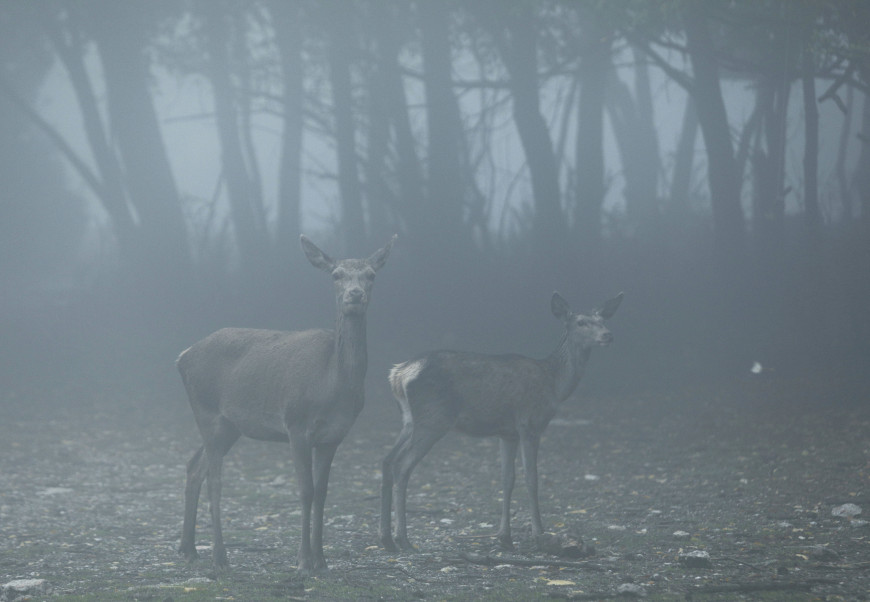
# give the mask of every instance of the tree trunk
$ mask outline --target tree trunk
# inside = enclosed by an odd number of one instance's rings
[[[256,188],[247,170],[239,128],[239,118],[230,73],[228,48],[230,35],[227,22],[229,11],[225,2],[214,0],[202,0],[199,4],[207,26],[206,38],[209,61],[209,75],[213,90],[216,122],[221,150],[221,162],[228,195],[235,234],[243,272],[250,278],[255,278],[267,256],[268,242],[267,233],[259,230],[257,226],[257,212],[254,207],[263,203],[256,195]]]
[[[537,24],[532,11],[525,5],[516,5],[507,16],[507,41],[502,32],[497,32],[502,56],[509,73],[509,84],[513,102],[513,115],[529,169],[535,208],[535,219],[533,227],[533,240],[538,253],[545,258],[559,257],[564,251],[567,233],[561,202],[558,168],[549,130],[540,109],[539,84],[537,65]]]
[[[657,138],[653,122],[653,113],[649,80],[645,65],[636,52],[636,64],[635,99],[628,86],[613,76],[607,88],[611,99],[607,104],[621,158],[625,184],[624,195],[629,223],[642,229],[656,228],[658,177],[660,165]]]
[[[190,253],[181,205],[149,89],[150,72],[144,53],[146,41],[143,35],[143,7],[109,1],[92,6],[101,13],[92,17],[93,30],[100,54],[107,91],[110,122],[123,161],[128,193],[139,217],[142,240],[147,257],[142,267],[150,273],[149,280],[169,277],[174,282],[187,278],[190,268]]]
[[[691,181],[694,164],[694,156],[698,127],[698,120],[694,102],[689,95],[685,106],[680,135],[675,155],[675,161],[670,192],[670,201],[675,212],[684,215],[688,213],[691,187]]]
[[[376,240],[387,239],[389,227],[386,208],[397,205],[387,181],[386,173],[387,169],[386,160],[389,152],[390,132],[390,116],[387,108],[388,100],[384,97],[388,94],[385,73],[384,57],[380,57],[376,73],[368,77],[368,125],[366,139],[364,164],[365,188],[370,219],[371,237]]]
[[[661,167],[658,138],[655,126],[655,116],[649,72],[645,57],[637,48],[633,48],[635,85],[637,135],[638,139],[635,163],[626,175],[626,198],[629,203],[629,212],[634,206],[634,212],[642,223],[655,216],[658,210],[658,178]]]
[[[326,11],[326,25],[329,36],[329,78],[332,94],[339,190],[342,210],[341,228],[347,254],[360,253],[366,246],[367,237],[358,167],[351,73],[351,62],[356,49],[353,15],[354,5],[340,0],[332,0],[323,4]]]
[[[775,253],[782,248],[785,214],[785,188],[784,184],[786,131],[790,89],[788,77],[778,74],[774,76],[763,74],[757,85],[756,108],[750,120],[755,127],[755,143],[751,157],[753,189],[752,204],[753,237],[760,255],[767,256]]]
[[[730,130],[719,80],[719,70],[711,37],[708,29],[705,5],[701,3],[687,3],[684,22],[688,49],[694,75],[692,90],[708,159],[708,173],[715,232],[715,246],[721,257],[735,258],[743,251],[745,228],[740,196],[740,183],[737,174]]]
[[[849,86],[846,91],[847,96],[845,103],[847,108],[844,114],[839,136],[835,168],[835,172],[838,186],[839,198],[842,213],[841,219],[847,222],[853,220],[854,212],[852,190],[848,180],[846,167],[849,147],[853,133],[853,115],[855,110],[854,93],[854,87]]]
[[[580,82],[580,93],[577,118],[577,133],[575,149],[576,171],[576,229],[581,245],[589,249],[597,248],[601,233],[601,208],[606,193],[604,167],[603,133],[605,98],[608,76],[612,72],[610,36],[602,36],[595,32],[596,41],[588,46],[579,64],[578,75]]]
[[[383,110],[389,115],[392,128],[395,134],[397,174],[399,194],[396,211],[403,216],[415,234],[425,229],[425,223],[421,223],[422,208],[424,201],[424,182],[423,173],[411,124],[405,87],[398,59],[400,49],[395,30],[391,28],[383,28],[380,38],[381,61],[379,67],[383,84],[382,90]],[[374,2],[373,9],[385,9],[385,3]]]
[[[301,4],[296,0],[271,0],[270,9],[274,17],[274,28],[276,41],[281,58],[282,82],[283,116],[276,236],[276,244],[280,258],[295,257],[301,225],[301,166],[303,135],[304,68],[302,57],[302,28],[300,24],[302,16]]]
[[[442,0],[424,0],[419,3],[423,68],[423,82],[426,99],[427,149],[428,172],[427,176],[426,225],[427,238],[424,243],[424,252],[429,253],[445,248],[460,255],[467,245],[463,213],[465,208],[467,179],[463,168],[467,159],[461,115],[453,87],[452,71],[453,67],[449,31],[450,5]]]
[[[859,199],[861,211],[861,219],[866,233],[870,236],[870,95],[865,94],[863,100],[862,119],[859,139],[861,143],[859,155],[853,178],[854,183]]]
[[[818,196],[818,163],[819,141],[819,114],[816,97],[815,82],[815,67],[811,51],[805,47],[803,51],[802,64],[802,83],[805,120],[805,142],[803,162],[804,180],[804,207],[807,230],[811,240],[818,235],[821,220]]]
[[[123,260],[132,266],[138,266],[142,259],[138,227],[128,204],[121,169],[116,156],[109,145],[108,136],[103,125],[96,97],[84,65],[84,47],[76,13],[72,11],[66,32],[62,28],[55,15],[46,15],[44,25],[57,53],[69,76],[81,111],[84,130],[101,179],[101,185],[98,197],[110,218]]]

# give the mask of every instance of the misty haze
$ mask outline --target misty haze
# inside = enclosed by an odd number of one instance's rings
[[[627,596],[664,600],[865,600],[870,584],[870,4],[863,0],[647,0],[74,0],[4,1],[0,11],[0,599],[596,600]]]

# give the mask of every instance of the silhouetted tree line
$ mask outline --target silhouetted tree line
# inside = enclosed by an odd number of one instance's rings
[[[59,183],[61,158],[81,178],[104,212],[123,272],[166,291],[216,269],[244,287],[301,263],[298,247],[308,180],[334,184],[337,211],[329,211],[331,247],[353,254],[381,245],[393,231],[400,234],[399,248],[436,280],[456,265],[524,266],[527,272],[554,265],[564,273],[581,260],[594,265],[585,275],[601,276],[616,252],[626,267],[665,251],[711,256],[712,266],[826,262],[833,255],[850,258],[866,273],[870,230],[870,153],[865,132],[869,129],[870,4],[862,0],[551,0],[171,0],[124,2],[113,0],[45,1],[0,3],[0,115],[3,249],[6,258],[47,247],[68,255],[85,220],[81,202]],[[192,201],[179,191],[153,101],[161,77],[200,77],[209,83],[212,124],[220,147],[221,177],[213,199]],[[36,92],[53,67],[69,82],[88,145],[75,147],[40,113]],[[280,118],[278,184],[266,183],[256,146],[255,117],[265,114]],[[686,94],[674,153],[665,157],[661,130],[660,74]],[[752,104],[733,107],[724,88],[738,82]],[[821,127],[838,127],[838,148],[819,148]],[[836,184],[821,188],[819,160],[824,152]],[[618,153],[618,166],[605,164],[605,143],[610,131]],[[519,168],[505,173],[500,152],[518,156]],[[46,176],[23,182],[23,161]],[[819,110],[835,106],[837,123],[823,123]],[[841,248],[817,246],[824,238],[841,240]],[[25,234],[51,231],[52,242]],[[847,149],[860,139],[858,159]],[[615,173],[623,187],[613,192]],[[800,155],[798,170],[788,161]]]

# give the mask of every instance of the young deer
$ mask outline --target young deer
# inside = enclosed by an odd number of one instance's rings
[[[220,522],[221,470],[224,456],[241,435],[260,440],[289,442],[302,504],[302,537],[298,558],[298,569],[305,572],[327,570],[322,544],[323,514],[330,468],[335,452],[363,407],[366,368],[366,311],[377,270],[384,266],[396,236],[367,259],[333,260],[303,235],[300,241],[310,264],[330,274],[335,284],[337,312],[335,330],[309,330],[297,332],[228,328],[215,332],[181,353],[177,362],[203,442],[187,465],[183,530],[179,552],[192,561],[197,555],[194,541],[197,509],[203,479],[207,477],[207,488],[214,535],[214,561],[217,569],[228,566]]]
[[[537,360],[518,355],[487,355],[454,351],[436,351],[394,366],[389,375],[389,381],[402,413],[402,428],[394,446],[382,463],[380,539],[386,550],[397,551],[396,542],[403,549],[411,548],[406,531],[406,493],[410,473],[436,442],[452,428],[472,436],[496,436],[500,438],[501,471],[503,494],[501,521],[497,536],[501,546],[513,548],[510,525],[510,502],[515,478],[514,467],[517,448],[521,447],[525,479],[530,498],[533,535],[537,538],[543,533],[538,501],[537,458],[540,437],[561,403],[570,396],[578,384],[593,346],[609,345],[613,337],[604,324],[616,311],[623,297],[622,292],[589,315],[575,314],[559,293],[554,293],[551,302],[552,313],[565,324],[565,332],[556,350],[545,360]],[[391,534],[392,492],[394,483],[396,490],[396,541]]]

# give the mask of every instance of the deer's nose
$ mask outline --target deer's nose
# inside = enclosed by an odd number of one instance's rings
[[[358,303],[363,302],[365,294],[364,291],[360,288],[355,288],[347,291],[347,302]]]
[[[613,341],[613,337],[612,333],[608,332],[604,332],[606,333],[602,333],[599,337],[599,340],[600,344],[604,345],[608,345],[609,344]]]

